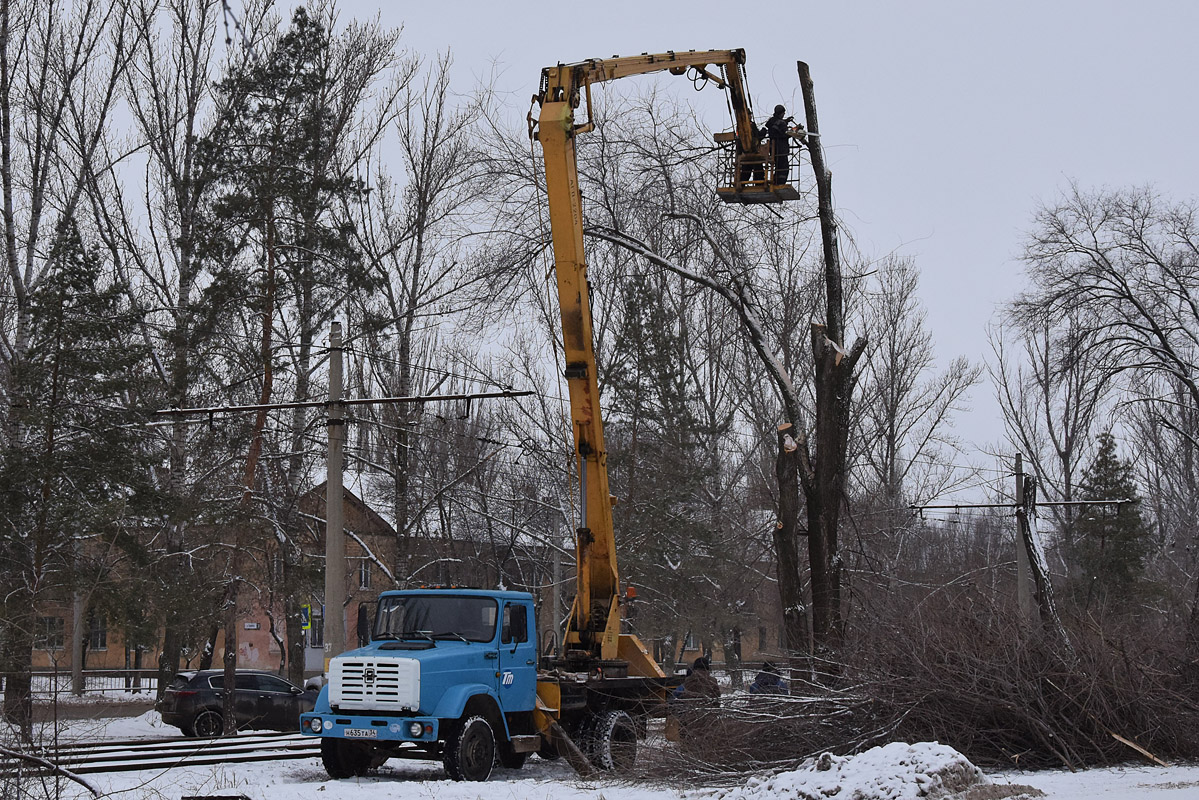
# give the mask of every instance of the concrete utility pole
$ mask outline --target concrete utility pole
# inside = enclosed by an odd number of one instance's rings
[[[343,368],[342,359],[343,352],[341,322],[333,321],[330,332],[329,393],[327,424],[328,428],[325,547],[326,564],[324,589],[325,607],[323,618],[325,672],[328,672],[329,660],[345,650],[345,637],[344,599],[346,595],[346,570],[343,501],[343,459],[345,435],[344,407],[342,401]]]

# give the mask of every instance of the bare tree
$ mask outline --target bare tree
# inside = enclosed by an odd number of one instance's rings
[[[952,360],[944,370],[935,373],[934,339],[927,326],[927,315],[917,295],[919,272],[911,260],[885,257],[866,291],[866,323],[874,338],[863,372],[862,390],[856,404],[857,446],[850,460],[858,466],[856,481],[868,502],[861,511],[872,513],[884,540],[899,538],[903,521],[911,518],[908,503],[926,501],[975,477],[974,471],[956,469],[951,460],[960,453],[960,445],[952,433],[953,416],[963,409],[968,390],[978,382],[982,368],[961,357]],[[894,574],[903,545],[893,541],[883,572]]]
[[[1126,404],[1122,417],[1125,438],[1133,452],[1139,480],[1144,488],[1142,506],[1154,522],[1153,531],[1154,547],[1149,556],[1147,574],[1163,591],[1166,613],[1172,616],[1189,604],[1186,589],[1199,579],[1199,415],[1199,411],[1184,387],[1166,377],[1141,383],[1138,394],[1142,397],[1153,396],[1153,400],[1138,399]],[[1199,632],[1191,627],[1191,648],[1199,648],[1199,641],[1192,640]]]
[[[123,3],[81,2],[20,2],[0,1],[0,179],[3,195],[4,270],[0,283],[0,396],[7,407],[0,439],[5,463],[17,464],[27,443],[24,418],[31,400],[23,381],[32,332],[34,295],[54,271],[86,188],[97,167],[97,150],[106,132],[128,60],[139,44]],[[4,713],[28,735],[31,716],[30,681],[34,620],[44,582],[38,572],[46,564],[38,550],[48,544],[44,537],[25,537],[20,520],[30,511],[29,498],[19,491],[4,491],[6,529],[1,538],[0,597],[4,605],[0,659],[5,677]],[[68,531],[54,531],[53,537],[70,536]]]
[[[96,227],[140,316],[140,335],[153,354],[151,361],[166,405],[181,407],[218,399],[228,362],[214,338],[230,310],[229,286],[215,279],[224,265],[206,249],[205,212],[212,199],[216,173],[201,153],[202,142],[220,147],[228,131],[211,91],[219,70],[218,38],[222,23],[222,2],[137,2],[130,7],[131,24],[145,43],[122,80],[133,121],[133,142],[145,155],[143,175],[138,176],[125,162],[117,140],[107,140],[107,169],[94,175],[88,187]],[[164,629],[159,661],[160,692],[178,668],[183,648],[190,646],[206,586],[214,580],[202,559],[186,555],[195,543],[190,526],[205,519],[203,499],[221,485],[234,458],[219,432],[188,426],[180,416],[163,432],[166,468],[155,473],[160,490],[172,501],[161,542],[156,531],[147,536]],[[246,40],[258,40],[263,22],[260,8],[241,22]],[[190,585],[197,596],[183,601],[176,594],[178,585]],[[132,178],[143,190],[129,193],[125,183]]]
[[[474,286],[482,281],[477,258],[465,245],[473,201],[472,180],[479,169],[468,122],[474,116],[474,100],[459,103],[450,87],[451,60],[448,53],[423,66],[403,88],[393,128],[400,160],[389,172],[375,162],[378,186],[356,212],[358,244],[379,291],[362,299],[357,310],[363,330],[361,344],[367,355],[357,376],[364,391],[389,396],[431,394],[446,383],[456,355],[453,334],[442,330],[439,320],[454,318],[454,328],[477,329]],[[361,465],[371,472],[392,513],[397,539],[391,571],[396,581],[405,582],[411,574],[414,553],[410,544],[423,523],[427,500],[445,487],[422,479],[428,475],[422,463],[422,432],[429,421],[418,404],[404,403],[376,409],[363,416]]]
[[[1192,404],[1199,404],[1199,261],[1199,230],[1194,203],[1170,203],[1148,189],[1105,190],[1088,193],[1073,185],[1057,203],[1039,209],[1025,249],[1033,287],[1014,306],[1019,318],[1032,325],[1041,320],[1075,317],[1085,326],[1080,353],[1097,359],[1102,373],[1111,378],[1128,376],[1133,390],[1164,385],[1145,379],[1160,376],[1186,394]],[[1199,641],[1199,584],[1190,613],[1190,641]]]
[[[1003,328],[992,329],[989,335],[994,359],[988,367],[1004,417],[1007,441],[1016,451],[1024,454],[1047,500],[1075,500],[1083,465],[1088,459],[1096,427],[1112,388],[1113,365],[1102,350],[1093,347],[1094,329],[1083,323],[1077,313],[1056,321],[1038,320],[1032,327],[1015,330],[1017,352],[1013,354]],[[1068,560],[1074,541],[1074,510],[1069,506],[1052,506],[1050,512]]]

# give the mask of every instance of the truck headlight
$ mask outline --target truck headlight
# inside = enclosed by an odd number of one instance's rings
[[[314,717],[309,720],[309,726],[313,733],[320,733],[322,729],[322,719],[318,717]]]
[[[420,736],[423,730],[423,726],[421,722],[414,721],[409,724],[409,732],[411,736],[415,738]]]

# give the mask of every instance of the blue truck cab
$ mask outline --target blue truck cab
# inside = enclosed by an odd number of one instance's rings
[[[312,712],[300,715],[303,734],[322,737],[322,760],[330,776],[337,778],[359,775],[393,757],[441,759],[449,776],[457,780],[485,780],[497,758],[504,766],[516,768],[542,745],[533,720],[537,689],[537,640],[533,599],[530,593],[451,588],[426,588],[381,593],[370,644],[330,659],[327,678]]]

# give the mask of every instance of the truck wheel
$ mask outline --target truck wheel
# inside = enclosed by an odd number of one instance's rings
[[[635,724],[629,714],[623,711],[608,711],[593,717],[587,725],[584,737],[585,751],[590,761],[599,769],[615,771],[626,771],[631,769],[635,763],[637,752],[637,732]]]
[[[496,757],[496,745],[493,730],[489,722],[483,716],[471,716],[457,725],[447,738],[443,754],[443,765],[450,778],[457,781],[485,781],[489,776]]]
[[[333,737],[321,737],[321,756],[323,764],[330,778],[341,779],[365,775],[371,765],[372,758],[370,752],[360,744]]]

